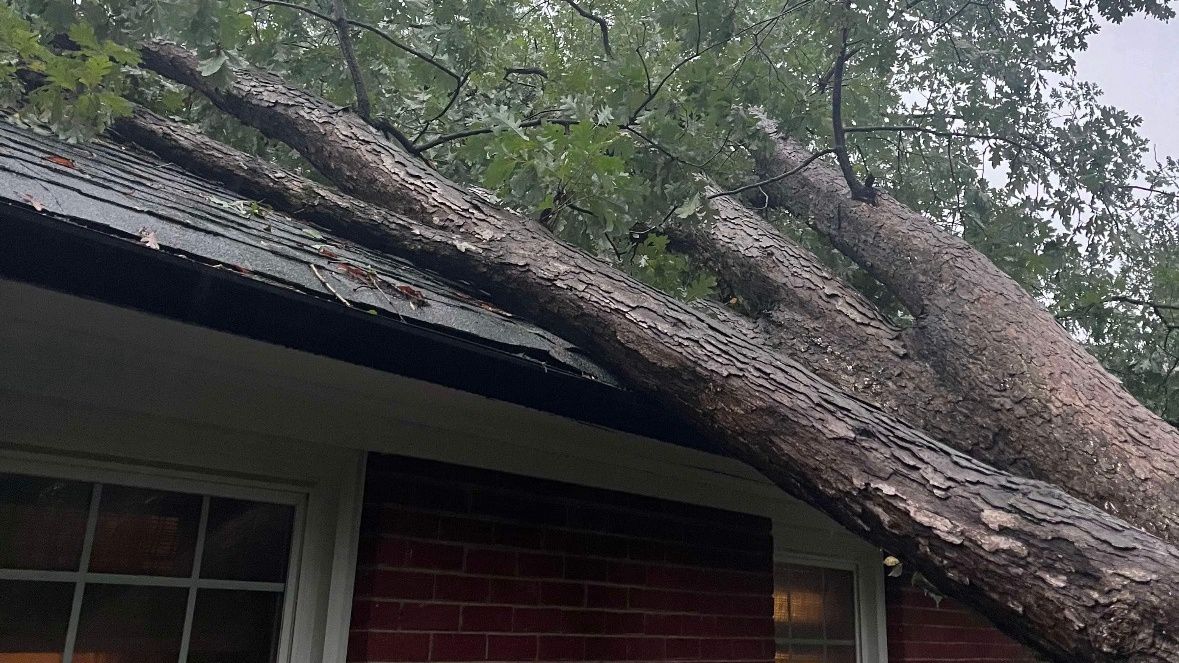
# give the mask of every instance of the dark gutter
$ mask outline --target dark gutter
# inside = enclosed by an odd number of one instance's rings
[[[254,279],[183,256],[147,249],[134,241],[21,206],[0,202],[0,277],[26,283],[215,330],[304,351],[529,407],[589,423],[692,447],[709,450],[688,427],[638,395],[602,382],[445,332],[412,325],[389,316],[376,316]]]

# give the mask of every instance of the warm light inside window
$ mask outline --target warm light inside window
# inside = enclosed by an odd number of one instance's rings
[[[855,599],[854,576],[851,571],[793,564],[778,564],[775,569],[774,614],[777,649],[775,657],[776,663],[853,663],[857,662],[855,628]]]

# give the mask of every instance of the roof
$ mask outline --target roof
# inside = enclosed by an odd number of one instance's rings
[[[191,174],[144,151],[102,141],[74,146],[30,129],[0,122],[0,275],[461,388],[600,423],[645,434],[668,430],[635,395],[620,389],[610,374],[565,340],[493,306],[473,284],[452,281],[400,259],[360,247]]]

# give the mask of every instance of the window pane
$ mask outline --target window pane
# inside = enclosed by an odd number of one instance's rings
[[[824,663],[824,648],[821,646],[813,646],[791,645],[785,653],[781,652],[776,656],[776,663]]]
[[[823,603],[823,569],[813,567],[789,566],[787,587],[789,606],[790,636],[793,639],[820,639],[824,638],[823,625],[824,614]]]
[[[854,646],[844,646],[828,645],[826,659],[826,663],[856,663],[856,654]]]
[[[272,663],[276,656],[280,623],[282,594],[267,592],[202,589],[198,591],[187,663]]]
[[[74,663],[174,663],[178,660],[187,600],[188,589],[175,587],[150,587],[89,584],[85,587],[82,609],[73,656]]]
[[[87,521],[92,485],[88,483],[10,474],[0,474],[0,568],[63,570],[77,570]]]
[[[277,582],[283,582],[286,577],[294,512],[293,506],[217,498],[212,497],[201,568],[201,576],[207,578]]]
[[[830,640],[854,640],[855,636],[854,584],[853,575],[850,571],[827,569],[824,598],[826,629],[825,637]]]
[[[161,491],[123,486],[103,485],[99,516],[89,570],[93,572],[172,576],[187,576],[191,574],[202,499],[197,495]]]
[[[61,663],[74,590],[74,583],[61,583],[0,580],[0,663]]]

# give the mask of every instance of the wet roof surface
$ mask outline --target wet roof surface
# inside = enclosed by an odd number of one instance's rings
[[[455,336],[552,368],[611,385],[616,382],[570,343],[485,302],[476,287],[448,280],[397,258],[367,250],[245,199],[228,189],[195,176],[146,152],[101,141],[77,146],[0,121],[0,202],[34,209],[43,217],[139,245],[144,252],[161,251],[226,271],[233,277],[287,290],[301,296],[333,301],[343,311],[350,307],[435,333]]]

